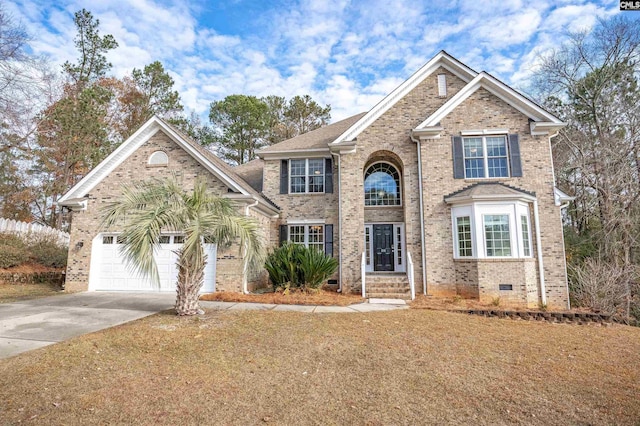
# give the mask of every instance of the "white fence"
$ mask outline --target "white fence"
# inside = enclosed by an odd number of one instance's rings
[[[12,233],[35,236],[38,235],[49,235],[58,239],[61,244],[68,246],[70,238],[69,234],[65,232],[46,226],[33,223],[22,222],[11,219],[0,218],[0,233]]]

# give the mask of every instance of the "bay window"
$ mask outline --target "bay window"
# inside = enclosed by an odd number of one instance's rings
[[[507,201],[503,202],[477,202],[466,205],[452,206],[452,222],[455,258],[527,258],[532,256],[529,211],[529,204],[521,201]]]

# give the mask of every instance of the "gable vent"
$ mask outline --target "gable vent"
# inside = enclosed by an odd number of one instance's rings
[[[446,86],[446,75],[444,74],[440,74],[437,76],[438,82],[438,96],[441,97],[446,97],[447,93]]]

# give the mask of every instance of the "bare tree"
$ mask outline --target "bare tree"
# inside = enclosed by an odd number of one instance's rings
[[[3,7],[0,2],[0,215],[21,220],[31,220],[31,201],[30,178],[26,172],[29,161],[30,149],[37,123],[35,117],[37,113],[45,104],[51,93],[55,80],[46,60],[27,54],[26,49],[29,38],[25,30]]]
[[[581,257],[588,256],[597,257],[600,269],[608,265],[612,275],[616,270],[628,271],[639,263],[640,235],[640,91],[638,83],[640,72],[640,21],[618,16],[606,21],[600,21],[593,31],[570,34],[569,42],[542,59],[542,65],[536,76],[535,85],[549,106],[569,124],[554,141],[554,159],[560,185],[578,197],[569,212],[568,224],[580,242],[589,241],[591,252],[581,252]],[[627,307],[626,312],[630,312],[632,280],[624,280]],[[574,268],[573,280],[583,279],[587,276]],[[585,270],[591,270],[593,265],[584,263]],[[577,263],[581,261],[579,257],[571,260]]]

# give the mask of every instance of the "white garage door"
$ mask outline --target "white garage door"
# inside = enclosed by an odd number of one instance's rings
[[[175,252],[180,248],[184,240],[184,236],[164,234],[160,237],[160,248],[154,254],[160,278],[160,285],[154,285],[148,278],[140,276],[127,267],[124,257],[120,254],[121,240],[117,234],[101,234],[94,240],[92,252],[92,259],[89,289],[100,291],[151,291],[174,292],[178,274],[176,264],[177,256]],[[207,264],[205,270],[205,282],[200,292],[215,292],[215,276],[216,244],[205,244],[205,251],[207,255]]]

